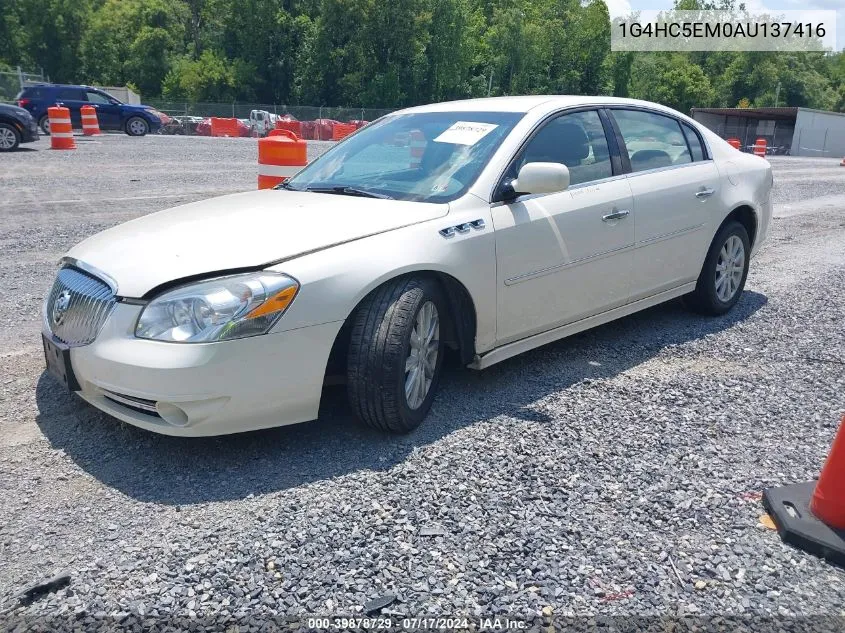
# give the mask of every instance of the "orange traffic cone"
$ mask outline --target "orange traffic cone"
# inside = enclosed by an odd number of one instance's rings
[[[76,149],[76,145],[74,140],[69,108],[64,107],[54,106],[48,108],[48,114],[50,127],[51,141],[51,149]]]
[[[98,120],[95,107],[89,105],[81,106],[81,118],[83,131],[83,135],[87,136],[98,135],[101,133],[98,125]]]
[[[845,417],[843,417],[842,423],[814,490],[810,505],[810,509],[814,515],[826,524],[837,529],[845,530]]]
[[[817,482],[809,482],[765,490],[763,496],[764,505],[773,518],[781,537],[784,541],[845,568],[845,417],[843,417],[837,436]]]

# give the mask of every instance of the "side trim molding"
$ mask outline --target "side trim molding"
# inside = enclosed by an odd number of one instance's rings
[[[566,324],[502,346],[475,358],[467,367],[480,370],[527,351],[617,319],[681,296],[694,290],[696,283],[691,282],[680,286],[599,314]]]
[[[504,285],[509,286],[559,271],[568,268],[578,266],[583,264],[610,256],[615,255],[634,248],[635,244],[630,244],[618,248],[581,258],[542,269],[518,275],[505,280]]]

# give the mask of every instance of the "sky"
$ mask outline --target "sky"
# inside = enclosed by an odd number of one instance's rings
[[[744,0],[747,9],[754,11],[763,10],[837,10],[837,50],[845,50],[845,0]],[[662,10],[671,9],[674,5],[673,0],[604,0],[608,6],[611,18],[626,15],[633,10]]]

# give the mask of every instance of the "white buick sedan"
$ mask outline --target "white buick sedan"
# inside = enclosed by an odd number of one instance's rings
[[[97,234],[74,247],[64,259],[44,308],[43,342],[49,372],[91,404],[121,420],[155,432],[186,436],[219,435],[316,419],[326,377],[345,376],[350,407],[362,421],[380,429],[405,433],[423,422],[435,398],[447,349],[466,366],[478,371],[527,350],[681,296],[696,311],[717,316],[733,308],[743,291],[750,259],[767,235],[771,219],[772,171],[767,161],[738,151],[684,115],[654,103],[605,97],[533,96],[473,100],[416,107],[385,116],[342,141],[278,188],[225,196],[151,214]]]

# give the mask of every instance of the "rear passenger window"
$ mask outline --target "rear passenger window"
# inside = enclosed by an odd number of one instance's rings
[[[645,111],[623,110],[612,110],[612,114],[616,120],[629,155],[632,171],[636,172],[689,163],[692,159],[686,140],[679,123],[675,119]]]
[[[692,152],[693,160],[696,161],[700,161],[704,160],[704,154],[700,139],[693,129],[689,125],[682,123],[681,125],[688,144]]]
[[[72,101],[85,101],[86,99],[84,91],[77,89],[62,89],[57,92],[57,100],[61,101],[65,100]]]
[[[554,119],[545,125],[528,144],[523,153],[512,168],[509,176],[516,177],[519,169],[525,164],[531,162],[555,162],[565,164],[570,170],[570,181],[571,185],[607,178],[613,175],[607,141],[601,121],[596,111],[584,111],[565,115]]]

